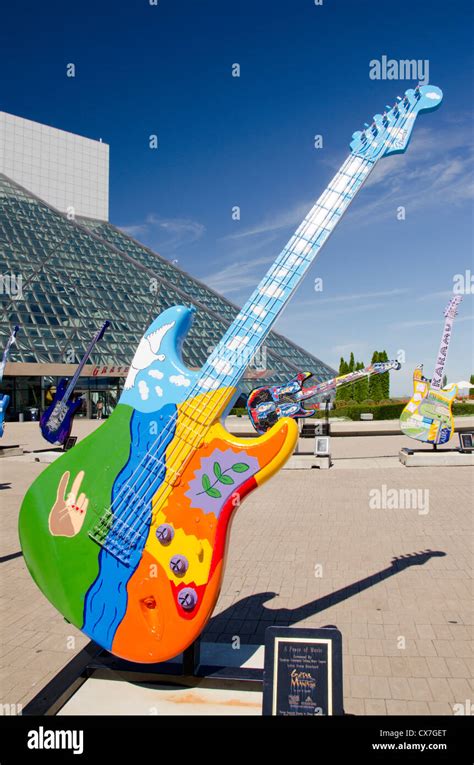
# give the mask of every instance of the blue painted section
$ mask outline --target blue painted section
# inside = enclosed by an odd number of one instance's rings
[[[130,424],[131,446],[129,460],[115,481],[112,494],[112,506],[114,510],[114,518],[129,523],[133,530],[140,530],[139,541],[132,551],[129,566],[125,565],[103,547],[99,555],[99,574],[87,594],[85,600],[83,631],[107,649],[111,649],[115,633],[126,612],[127,604],[127,584],[139,564],[148,534],[151,518],[151,500],[162,482],[165,474],[165,452],[174,435],[174,419],[177,407],[169,403],[159,411],[151,413],[134,412]],[[126,486],[129,490],[135,486],[136,496],[122,494]],[[162,463],[162,467],[149,459],[150,454]],[[145,466],[137,467],[148,454]],[[112,527],[108,536],[114,533]],[[128,495],[128,501],[123,500]]]
[[[192,323],[195,310],[184,306],[175,306],[164,311],[149,327],[142,338],[132,361],[120,402],[131,406],[137,411],[145,413],[155,412],[164,402],[178,404],[185,400],[193,390],[199,374],[186,368],[181,355],[182,343]],[[203,393],[200,389],[194,393]]]

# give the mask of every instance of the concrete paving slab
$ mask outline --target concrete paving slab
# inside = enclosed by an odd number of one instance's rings
[[[414,443],[402,436],[364,436],[332,439],[334,467],[329,470],[285,470],[255,492],[242,505],[233,524],[224,579],[215,612],[205,630],[203,640],[223,646],[224,656],[238,638],[245,655],[232,651],[236,661],[257,661],[253,647],[264,642],[265,630],[270,625],[321,627],[334,624],[343,634],[345,711],[364,714],[384,705],[387,713],[415,714],[426,703],[431,713],[453,714],[453,705],[466,703],[465,684],[471,683],[473,663],[472,642],[474,621],[472,591],[473,534],[472,502],[474,474],[471,466],[404,470],[397,457],[400,448]],[[0,459],[0,703],[26,704],[88,641],[49,604],[33,582],[22,559],[17,532],[18,509],[26,489],[47,465],[20,456]],[[408,682],[414,678],[426,680],[428,684]],[[431,695],[432,700],[420,700],[420,695]],[[414,506],[405,500],[414,497]]]

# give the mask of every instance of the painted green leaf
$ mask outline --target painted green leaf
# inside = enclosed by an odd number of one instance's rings
[[[202,479],[202,484],[203,488],[207,493],[211,486],[210,480],[207,474],[203,474]]]
[[[245,463],[241,462],[242,463],[235,463],[232,467],[233,472],[241,473],[245,472],[249,469],[249,465]]]
[[[206,492],[209,496],[214,498],[218,498],[222,497],[221,492],[214,488],[209,488]]]
[[[219,479],[222,484],[229,485],[234,484],[234,481],[230,476],[222,474],[221,475]]]
[[[217,479],[220,479],[222,472],[220,466],[218,462],[215,462],[213,466],[213,470],[215,475]]]

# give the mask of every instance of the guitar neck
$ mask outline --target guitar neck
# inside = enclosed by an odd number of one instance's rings
[[[442,92],[434,86],[419,86],[414,90],[407,90],[388,111],[374,116],[372,125],[363,131],[356,131],[351,142],[351,153],[273,264],[220,342],[213,351],[202,368],[196,386],[202,393],[222,387],[235,388],[256,351],[263,341],[319,252],[378,161],[384,156],[405,151],[408,144],[417,114],[437,108],[442,98]]]
[[[440,390],[442,386],[443,377],[446,360],[452,333],[452,330],[454,322],[454,317],[447,316],[445,320],[444,328],[442,334],[438,353],[437,360],[431,381],[430,387],[435,390]]]
[[[15,342],[16,336],[19,330],[19,326],[15,326],[11,333],[4,350],[1,362],[0,363],[0,383],[3,379],[4,371],[7,362],[10,349],[14,342]]]
[[[391,362],[378,362],[375,367],[370,366],[359,370],[355,370],[345,375],[340,376],[327,380],[303,390],[303,393],[314,390],[313,395],[319,395],[350,383],[356,382],[361,379],[370,375],[382,374],[396,368],[396,365]]]
[[[217,387],[220,378],[231,375],[235,382],[240,379],[256,350],[262,343],[275,321],[289,301],[305,274],[375,165],[378,159],[367,159],[351,154],[346,160],[284,248],[204,365],[202,377],[203,387]],[[210,384],[216,379],[217,385]]]
[[[76,370],[67,387],[62,400],[64,402],[68,401],[74,389],[84,367],[87,362],[94,347],[103,335],[105,330],[109,323],[110,322],[106,322],[93,338],[90,343],[83,357]]]

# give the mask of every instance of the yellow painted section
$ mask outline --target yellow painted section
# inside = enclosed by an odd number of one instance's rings
[[[213,551],[213,547],[207,539],[198,539],[194,534],[188,534],[181,528],[173,526],[175,533],[172,542],[165,546],[159,543],[156,537],[156,530],[159,525],[169,522],[163,510],[173,491],[173,486],[165,481],[159,487],[152,500],[152,520],[145,548],[163,567],[169,577],[176,585],[193,582],[197,585],[205,584],[208,580]],[[200,443],[209,442],[217,438],[229,442],[229,433],[218,423],[213,425],[235,393],[234,388],[222,388],[197,396],[177,406],[178,417],[175,436],[166,451],[167,478],[182,470],[185,463],[193,456]],[[184,555],[190,564],[184,576],[177,577],[170,569],[169,561],[176,554]]]
[[[428,438],[428,440],[432,441],[436,440],[437,433],[439,425],[439,423],[435,421],[434,420],[429,429]]]
[[[174,537],[170,544],[166,546],[159,543],[155,533],[157,526],[168,521],[162,510],[158,515],[151,529],[146,545],[147,550],[165,570],[170,580],[177,584],[194,582],[198,585],[205,584],[208,580],[209,571],[211,562],[213,549],[207,539],[199,540],[195,535],[187,535],[181,528],[175,529]],[[184,555],[189,563],[189,567],[184,576],[176,577],[169,567],[169,560],[176,554]]]

